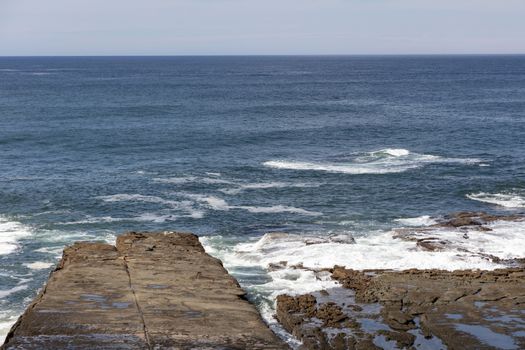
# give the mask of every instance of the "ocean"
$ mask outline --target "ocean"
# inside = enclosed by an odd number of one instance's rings
[[[36,294],[59,259],[64,246],[80,240],[113,242],[117,234],[127,231],[188,231],[198,234],[208,252],[222,259],[276,332],[286,336],[272,318],[274,296],[283,293],[299,293],[330,287],[334,282],[310,271],[338,264],[357,269],[376,268],[498,268],[502,264],[486,258],[487,254],[502,258],[525,257],[525,222],[496,222],[490,234],[457,244],[468,244],[468,250],[429,252],[418,250],[414,243],[393,239],[393,228],[431,225],[438,218],[455,211],[485,211],[498,214],[525,212],[525,56],[269,56],[253,57],[0,57],[0,340]],[[286,260],[288,268],[271,269]],[[439,234],[451,240],[457,239],[445,231]]]

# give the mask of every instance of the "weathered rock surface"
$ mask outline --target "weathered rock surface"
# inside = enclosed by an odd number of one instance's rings
[[[303,342],[302,349],[491,349],[525,349],[525,276],[523,255],[518,253],[500,252],[489,243],[513,237],[511,222],[518,225],[525,220],[523,213],[502,216],[478,212],[458,212],[436,219],[435,225],[396,229],[393,233],[393,238],[414,242],[416,250],[434,252],[447,251],[495,262],[508,268],[492,271],[463,271],[419,270],[394,271],[378,270],[356,271],[338,267],[331,269],[332,277],[340,282],[343,287],[298,296],[280,295],[277,300],[277,317],[283,327]],[[288,267],[285,261],[268,267],[274,269]]]
[[[182,233],[154,234],[129,233],[118,237],[116,246],[97,243],[77,243],[64,250],[63,258],[56,270],[52,273],[46,286],[12,328],[2,349],[225,349],[279,349],[288,348],[270,330],[263,322],[254,307],[243,298],[245,294],[234,278],[230,276],[219,261],[205,253],[196,236]]]
[[[277,297],[277,317],[285,329],[303,341],[302,349],[363,349],[388,348],[413,349],[417,348],[434,349],[525,349],[525,269],[513,268],[490,271],[469,271],[409,270],[400,272],[388,271],[355,271],[336,266],[332,272],[332,277],[341,282],[343,287],[295,297],[284,295]]]
[[[525,218],[522,214],[508,215],[495,215],[489,214],[485,212],[457,212],[446,216],[438,223],[433,226],[448,227],[480,226],[496,221],[514,221],[521,220],[525,219]]]

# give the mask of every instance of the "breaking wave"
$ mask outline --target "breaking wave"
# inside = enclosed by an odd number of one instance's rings
[[[5,338],[12,326],[18,318],[20,311],[14,308],[5,307],[0,309],[0,343],[4,342]],[[7,289],[0,289],[0,301],[4,301],[2,299],[9,297],[11,295],[21,291],[27,290],[30,287],[25,283],[23,283],[27,281],[22,281],[14,287]],[[4,303],[0,303],[0,305],[5,305]]]
[[[510,259],[525,256],[525,222],[499,222],[488,226],[493,230],[482,234],[478,232],[470,234],[468,239],[457,231],[440,229],[432,230],[427,235],[436,235],[441,239],[450,241],[450,250],[434,252],[419,249],[414,241],[395,239],[393,232],[380,232],[364,237],[356,237],[355,242],[330,240],[322,236],[314,237],[284,234],[267,234],[257,241],[237,244],[226,260],[244,265],[256,265],[264,268],[287,260],[288,265],[300,265],[306,268],[315,269],[330,268],[337,264],[358,270],[373,269],[389,269],[432,268],[449,270],[478,268],[483,269],[493,269],[502,266],[486,259],[487,254],[503,259]]]
[[[47,269],[54,265],[54,264],[50,262],[38,261],[36,262],[23,264],[25,266],[32,270],[40,270]]]
[[[0,216],[0,255],[4,255],[9,254],[15,251],[19,247],[18,243],[19,239],[30,236],[32,233],[30,228],[16,221],[12,221],[4,217]]]
[[[270,325],[274,324],[273,315],[275,311],[273,302],[277,295],[284,294],[296,295],[337,286],[326,270],[336,265],[358,270],[377,269],[387,269],[400,270],[413,268],[454,270],[463,269],[476,269],[491,270],[507,266],[500,259],[510,259],[523,258],[525,254],[525,221],[497,221],[487,225],[488,231],[479,231],[475,227],[464,230],[457,230],[453,228],[431,227],[418,230],[414,240],[396,238],[396,231],[380,231],[370,232],[364,237],[352,237],[351,233],[332,235],[295,234],[274,232],[245,242],[229,242],[228,238],[217,236],[200,237],[201,241],[207,252],[221,259],[229,271],[243,280],[243,286],[264,299],[258,306],[264,318]],[[419,247],[416,240],[437,237],[442,241],[448,242],[445,249],[433,251]],[[407,223],[414,226],[418,223],[431,224],[431,217],[424,217],[408,219]],[[251,271],[254,275],[264,273],[265,278],[245,279],[246,271]]]
[[[493,194],[482,192],[472,194],[468,194],[466,197],[470,199],[478,201],[496,205],[508,208],[525,208],[525,196],[521,194],[515,193],[497,193]]]
[[[215,196],[211,196],[198,194],[184,194],[189,198],[193,199],[203,204],[208,208],[213,210],[222,211],[227,211],[235,209],[245,210],[252,213],[294,213],[304,215],[308,215],[313,216],[322,215],[322,213],[316,212],[294,207],[281,205],[269,206],[256,206],[234,205],[230,205],[223,199]]]
[[[407,156],[410,154],[410,151],[406,149],[392,149],[386,148],[388,149],[383,149],[378,151],[372,152],[369,153],[372,155],[378,156],[383,155],[392,156],[394,157]]]
[[[272,160],[264,162],[263,165],[269,167],[279,169],[321,171],[334,173],[357,174],[379,174],[398,173],[413,169],[419,168],[432,163],[452,163],[469,164],[478,163],[482,160],[476,159],[448,158],[432,155],[413,153],[405,149],[384,149],[371,152],[354,157],[351,161],[345,162],[317,162],[301,161],[279,160]]]
[[[438,221],[431,217],[427,215],[411,218],[403,218],[395,219],[394,221],[401,224],[405,226],[413,226],[417,227],[424,226],[430,226],[438,223]]]

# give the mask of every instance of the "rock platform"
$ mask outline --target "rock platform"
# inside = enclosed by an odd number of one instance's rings
[[[356,271],[336,266],[332,271],[332,277],[341,283],[342,287],[296,296],[282,295],[277,298],[277,317],[285,329],[303,341],[301,349],[342,350],[347,349],[525,349],[525,269],[513,268],[490,271],[443,271],[439,270],[373,271]]]
[[[463,270],[449,271],[433,269],[414,269],[398,271],[386,270],[354,270],[339,266],[314,272],[329,272],[332,278],[340,283],[338,287],[301,295],[281,295],[277,297],[277,318],[284,328],[303,342],[298,348],[302,350],[319,349],[325,350],[368,349],[447,349],[451,350],[476,349],[503,349],[512,350],[525,349],[525,261],[523,256],[504,259],[488,254],[468,250],[468,242],[473,238],[481,239],[492,230],[488,224],[497,221],[525,221],[523,214],[495,216],[484,213],[461,212],[447,216],[433,226],[398,229],[394,231],[394,238],[417,242],[416,249],[438,253],[444,250],[466,252],[509,267],[490,271],[474,270]],[[451,234],[445,239],[439,235],[442,228]]]
[[[219,349],[284,349],[288,347],[278,339],[261,319],[255,307],[245,300],[245,293],[234,278],[229,275],[220,261],[206,254],[196,235],[181,233],[128,233],[118,237],[115,246],[101,243],[77,243],[65,249],[60,264],[50,276],[46,286],[15,324],[8,335],[2,349]]]

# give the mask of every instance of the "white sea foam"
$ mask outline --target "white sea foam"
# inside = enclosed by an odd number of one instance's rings
[[[35,252],[53,255],[58,256],[60,256],[61,253],[62,255],[63,247],[62,245],[59,246],[51,246],[39,248],[34,250]]]
[[[318,212],[310,211],[303,209],[299,208],[280,205],[267,207],[245,206],[237,206],[233,208],[243,209],[253,213],[280,213],[284,212],[315,216],[322,215],[322,213]]]
[[[247,183],[242,180],[228,180],[220,178],[221,174],[220,173],[206,172],[206,176],[184,176],[180,177],[158,178],[153,179],[155,182],[179,185],[184,185],[190,183],[200,183],[212,185],[230,185],[223,188],[219,188],[218,191],[230,195],[235,195],[247,190],[262,189],[296,187],[296,188],[317,187],[321,184],[307,183],[279,182],[281,181],[263,182]]]
[[[187,193],[182,195],[187,197],[203,204],[208,208],[214,210],[223,211],[227,211],[233,208],[233,207],[229,205],[226,201],[218,197],[209,195],[195,194],[191,194]]]
[[[413,237],[420,239],[427,238],[438,238],[439,241],[446,242],[449,250],[457,252],[459,258],[465,258],[467,255],[471,257],[481,257],[492,256],[501,259],[516,259],[525,257],[525,221],[496,221],[485,226],[491,230],[488,231],[480,231],[475,228],[468,230],[460,230],[448,228],[437,228],[427,231],[423,230],[418,232],[413,233]],[[474,265],[470,268],[478,268],[478,266]]]
[[[244,210],[254,213],[293,213],[305,215],[311,215],[313,216],[320,215],[322,213],[305,210],[305,209],[288,206],[278,205],[266,207],[258,206],[247,206],[239,205],[241,206],[230,205],[223,199],[218,197],[209,195],[193,194],[184,194],[189,198],[193,199],[199,202],[204,204],[208,208],[213,210],[222,211],[228,211],[233,209],[237,209]]]
[[[369,153],[372,155],[381,155],[383,154],[396,157],[405,156],[409,155],[410,153],[410,151],[405,149],[392,149],[388,148],[382,150],[376,151]]]
[[[15,251],[18,247],[18,243],[19,239],[26,237],[31,235],[32,233],[29,227],[22,224],[16,221],[13,221],[1,216],[0,217],[0,255],[4,255],[9,254]]]
[[[493,194],[489,193],[481,192],[480,193],[470,194],[467,195],[467,198],[478,201],[493,204],[504,207],[509,208],[525,208],[525,195],[516,193],[497,193]]]
[[[87,215],[85,219],[74,221],[64,222],[60,222],[56,224],[65,225],[76,225],[89,224],[104,223],[108,223],[122,221],[126,220],[123,218],[117,218],[109,216],[99,217],[94,217]]]
[[[416,242],[393,238],[396,232],[370,232],[367,237],[356,237],[354,244],[349,235],[347,238],[279,233],[270,233],[248,242],[229,242],[220,236],[202,237],[200,239],[207,252],[220,258],[225,263],[225,267],[235,275],[239,271],[251,271],[266,270],[269,281],[261,279],[253,284],[242,285],[263,299],[257,306],[262,316],[272,329],[285,337],[289,337],[275,320],[275,298],[281,294],[296,295],[336,287],[338,283],[330,278],[330,274],[322,269],[339,265],[354,269],[391,269],[396,270],[413,268],[426,269],[434,268],[447,270],[466,269],[493,269],[506,266],[492,261],[486,257],[490,255],[505,259],[525,257],[525,221],[497,221],[487,226],[493,231],[462,230],[441,228],[422,230],[422,237],[437,237],[449,243],[450,250],[440,251],[428,251],[418,248]],[[432,219],[426,216],[416,218],[400,219],[401,223],[412,225],[417,223],[432,224]],[[271,265],[278,267],[270,270]]]
[[[292,161],[277,160],[273,161],[268,161],[263,163],[265,166],[278,169],[301,170],[321,171],[335,173],[358,174],[381,174],[402,172],[411,168],[415,168],[418,166],[406,166],[402,168],[381,168],[373,165],[359,164],[345,164],[323,163]]]
[[[133,221],[138,222],[145,222],[149,221],[154,222],[164,222],[170,217],[174,218],[174,215],[159,215],[147,213],[144,213],[140,215],[135,217],[113,217],[109,216],[99,217],[95,217],[87,215],[85,219],[73,221],[55,223],[61,225],[75,225],[98,224],[102,223],[123,222]]]
[[[46,269],[54,265],[54,263],[39,261],[36,262],[23,264],[25,266],[32,270],[39,270]]]
[[[96,224],[102,223],[121,222],[151,222],[160,223],[168,221],[175,221],[180,218],[187,217],[199,219],[204,217],[204,213],[202,210],[192,209],[186,214],[170,214],[148,213],[146,212],[134,217],[110,217],[112,216],[98,217],[86,216],[86,218],[81,220],[56,223],[62,225],[73,225]]]
[[[12,326],[18,318],[22,310],[12,309],[13,308],[2,307],[0,310],[0,345],[4,342],[5,338]],[[8,304],[4,304],[1,299],[5,298],[11,295],[30,288],[25,283],[31,279],[21,279],[19,283],[15,287],[8,289],[0,290],[0,301],[0,305],[10,305]]]
[[[58,230],[54,229],[52,230],[39,230],[35,238],[35,239],[44,246],[35,251],[52,254],[56,253],[61,254],[63,246],[75,241],[83,241],[104,240],[109,243],[115,242],[116,237],[114,231],[107,230],[100,232],[89,232],[77,230]]]
[[[96,197],[106,202],[116,202],[127,201],[134,202],[132,201],[143,202],[155,203],[168,204],[177,204],[177,202],[164,199],[160,197],[154,196],[145,195],[137,194],[113,194],[115,195],[100,196]]]
[[[28,287],[29,286],[25,284],[21,284],[6,290],[0,290],[0,299],[10,295],[18,292],[22,290],[26,290]]]
[[[213,184],[233,184],[233,182],[228,180],[221,179],[214,177],[190,176],[186,176],[182,177],[158,178],[152,179],[156,182],[162,183],[179,184],[184,184],[196,182],[198,183]],[[219,174],[217,173],[206,173],[212,176]]]
[[[72,211],[68,209],[63,209],[59,210],[53,210],[45,211],[37,213],[31,214],[31,217],[35,217],[44,215],[55,214],[70,214]]]
[[[230,271],[234,271],[239,268],[244,269],[248,267],[263,268],[267,268],[270,262],[264,261],[262,255],[268,253],[278,254],[278,251],[285,253],[288,244],[294,244],[294,242],[301,242],[306,246],[307,240],[297,235],[288,235],[284,233],[275,233],[263,236],[260,240],[247,243],[240,243],[234,246],[224,246],[220,236],[208,237],[200,237],[200,240],[207,252],[215,256],[219,257]],[[299,269],[288,266],[281,269],[267,272],[271,279],[269,282],[256,286],[258,292],[267,295],[271,295],[273,300],[278,295],[283,293],[296,294],[304,293],[335,286],[335,282],[323,274],[318,274],[312,271],[303,269]],[[277,260],[269,259],[274,263],[278,264],[283,261],[287,261],[287,256],[281,256],[281,259]],[[271,237],[276,237],[275,244],[271,247],[267,244],[274,239]],[[267,321],[272,321],[270,317]],[[271,316],[270,312],[267,316]]]
[[[201,210],[195,209],[192,208],[188,215],[184,215],[184,217],[189,217],[195,219],[200,219],[204,217],[205,216],[205,212]]]
[[[356,244],[345,244],[333,242],[314,244],[306,242],[302,239],[291,240],[287,238],[262,236],[261,241],[239,244],[227,259],[245,265],[257,265],[264,268],[282,261],[287,261],[289,265],[300,265],[314,269],[329,268],[335,265],[341,265],[360,270],[365,269],[388,269],[435,268],[451,270],[473,268],[493,269],[501,265],[487,261],[483,256],[454,250],[438,252],[429,252],[418,249],[415,243],[393,238],[391,232],[373,234],[368,237],[356,238]],[[503,245],[521,242],[521,238],[514,236],[509,242],[498,244],[492,250],[491,245],[497,240],[498,234],[492,234],[491,236],[462,246],[472,249],[476,244],[480,244],[479,251],[508,258],[511,254],[502,254]],[[459,241],[462,235],[443,232],[444,238],[454,238]],[[516,250],[515,246],[507,249]],[[517,255],[521,252],[516,251]]]
[[[424,238],[437,237],[441,241],[447,242],[446,249],[439,251],[428,251],[417,246],[417,242],[395,238],[396,231],[382,231],[370,232],[367,237],[355,237],[355,244],[350,237],[305,235],[281,233],[269,233],[247,242],[227,243],[220,237],[202,237],[201,242],[209,253],[222,259],[228,269],[234,274],[238,270],[255,269],[265,269],[271,281],[257,285],[246,286],[256,293],[268,296],[267,304],[260,306],[267,321],[272,323],[272,301],[275,296],[283,293],[298,294],[332,287],[336,284],[322,269],[339,265],[358,270],[371,269],[388,269],[399,270],[412,268],[453,270],[462,269],[481,269],[488,270],[505,267],[504,263],[491,260],[490,256],[505,259],[525,258],[525,221],[497,221],[486,226],[492,231],[483,231],[472,229],[433,228],[425,230],[417,230],[416,238]],[[416,219],[425,221],[430,219],[425,217]],[[269,269],[271,265],[279,268]]]
[[[321,184],[305,183],[279,182],[262,182],[260,183],[252,183],[240,184],[233,188],[223,188],[218,190],[226,194],[232,195],[240,193],[246,190],[259,189],[282,188],[300,188],[317,187]]]
[[[432,155],[413,153],[405,149],[384,149],[378,151],[370,152],[364,155],[356,156],[352,161],[346,162],[318,162],[287,160],[272,160],[264,162],[263,165],[269,167],[279,169],[321,171],[335,173],[358,174],[383,174],[404,172],[408,170],[419,168],[432,163],[461,163],[465,164],[480,163],[479,159],[448,158]]]
[[[175,221],[179,218],[183,216],[197,218],[201,218],[203,215],[200,211],[198,216],[197,213],[192,213],[188,215],[161,214],[151,213],[143,213],[137,216],[125,220],[129,221],[148,222],[162,223],[168,221]]]
[[[19,313],[13,310],[0,310],[0,344],[3,344],[8,333],[14,323],[15,323],[19,316]]]
[[[170,200],[155,196],[136,194],[117,194],[113,195],[103,196],[96,197],[107,202],[141,202],[162,204],[174,210],[183,212],[186,214],[173,214],[171,213],[162,215],[162,218],[154,218],[154,220],[150,220],[155,214],[148,215],[144,214],[140,216],[131,218],[116,218],[108,217],[96,218],[101,220],[100,222],[125,221],[151,221],[160,222],[168,220],[168,219],[173,220],[179,217],[189,217],[197,219],[204,217],[204,211],[194,208],[194,204],[192,201],[178,200]],[[76,223],[91,223],[89,222],[73,222]],[[93,219],[87,218],[88,221]]]
[[[426,226],[430,226],[438,223],[439,222],[435,219],[427,215],[411,218],[403,218],[395,219],[394,221],[399,223],[405,226],[413,226],[417,227]]]

